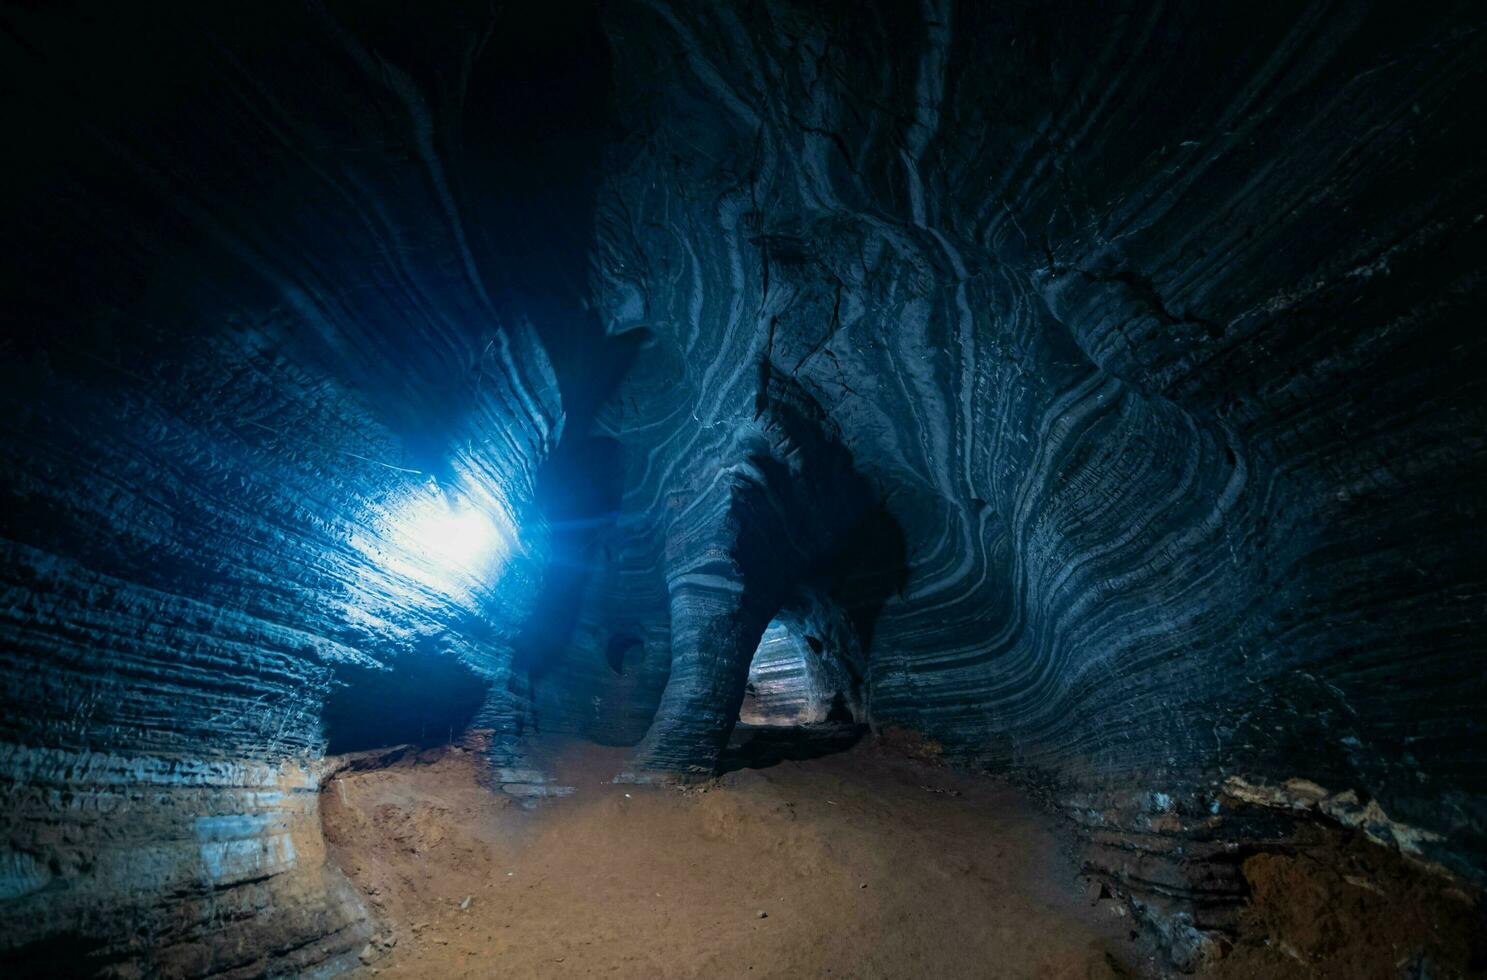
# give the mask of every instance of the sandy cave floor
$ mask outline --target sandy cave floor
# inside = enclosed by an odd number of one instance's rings
[[[323,792],[324,824],[336,859],[364,894],[381,927],[359,976],[410,977],[994,977],[1084,980],[1146,975],[1151,964],[1116,902],[1091,902],[1047,817],[1010,785],[926,765],[864,742],[846,752],[802,761],[763,759],[705,786],[688,789],[610,784],[623,764],[625,750],[548,740],[549,763],[574,795],[527,810],[479,785],[474,757],[457,749],[412,755],[387,768],[342,773]]]

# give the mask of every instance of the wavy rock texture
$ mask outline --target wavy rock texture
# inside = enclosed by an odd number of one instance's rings
[[[530,67],[509,45],[545,50],[542,33],[493,40],[490,11],[449,11],[412,37],[392,12],[287,5],[248,13],[184,5],[125,11],[11,8],[5,64],[25,138],[6,197],[8,335],[4,359],[0,518],[3,834],[0,921],[5,972],[89,970],[197,975],[299,972],[359,951],[369,926],[358,898],[325,857],[315,795],[325,745],[370,737],[336,725],[406,711],[390,741],[416,726],[444,740],[471,723],[501,730],[491,753],[505,763],[530,701],[512,652],[538,598],[551,539],[533,497],[540,469],[576,408],[574,351],[586,340],[571,288],[524,282],[527,262],[583,261],[589,205],[567,159],[599,136],[544,130],[495,165],[499,140],[533,125],[518,107],[466,117],[464,100],[506,105]],[[448,512],[446,499],[484,514],[491,553],[451,562],[424,537]],[[464,680],[464,716],[401,697],[431,658]],[[519,243],[525,208],[542,206],[560,227],[535,246]],[[566,346],[541,341],[530,320],[571,310]],[[572,102],[575,126],[590,94],[575,80],[547,97]],[[560,36],[602,53],[588,23]]]
[[[766,629],[750,664],[745,698],[739,719],[743,723],[759,725],[793,725],[818,723],[828,720],[850,720],[854,717],[847,703],[847,692],[852,690],[850,678],[838,675],[825,655],[819,637],[798,635],[788,626],[776,620]]]
[[[614,591],[633,610],[668,584],[672,621],[702,606],[756,632],[769,613],[747,610],[748,570],[714,567],[707,597],[679,595],[673,557],[653,542],[678,531],[699,488],[738,465],[733,441],[773,410],[780,383],[823,408],[821,422],[886,509],[874,554],[836,563],[830,589],[869,637],[872,721],[920,727],[961,759],[1052,774],[1072,811],[1097,824],[1115,851],[1093,862],[1157,901],[1229,900],[1230,876],[1189,859],[1177,828],[1208,839],[1226,775],[1277,782],[1297,776],[1376,800],[1391,818],[1442,835],[1425,853],[1474,874],[1483,854],[1483,779],[1470,747],[1481,739],[1482,537],[1473,493],[1483,474],[1483,343],[1471,325],[1483,294],[1483,170],[1463,126],[1481,108],[1483,32],[1467,7],[1405,13],[1383,5],[1256,10],[1250,6],[886,4],[839,14],[807,5],[634,3],[608,7],[624,139],[610,149],[600,204],[601,308],[615,331],[644,327],[656,337],[603,420],[631,457]],[[713,502],[711,521],[729,541],[773,536]],[[657,722],[710,752],[713,742],[662,704]],[[736,639],[704,624],[700,637],[673,637],[673,656]],[[787,583],[817,552],[778,559]],[[828,492],[813,499],[816,514],[834,513]]]
[[[532,733],[563,731],[636,748],[624,779],[671,779],[715,771],[769,623],[820,642],[816,667],[785,670],[781,704],[840,698],[855,720],[922,730],[958,761],[1042,779],[1087,840],[1089,869],[1131,898],[1185,964],[1235,918],[1241,846],[1284,840],[1293,813],[1317,811],[1478,880],[1487,854],[1480,647],[1487,358],[1481,335],[1487,167],[1474,148],[1487,45],[1473,5],[1035,4],[616,1],[603,7],[303,4],[7,9],[3,67],[16,140],[4,202],[8,330],[0,372],[0,784],[0,956],[10,972],[44,962],[125,974],[246,975],[336,967],[364,941],[366,914],[324,854],[315,800],[324,751],[460,736],[487,751],[495,782],[524,797],[555,791],[522,751]],[[472,564],[432,552],[420,528],[452,501],[486,515],[496,546]]]

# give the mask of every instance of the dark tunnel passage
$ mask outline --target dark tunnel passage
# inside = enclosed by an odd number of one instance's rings
[[[65,1],[0,7],[0,98],[10,125],[0,203],[5,330],[0,331],[0,975],[126,978],[764,976],[1465,980],[1487,974],[1487,648],[1487,439],[1487,162],[1476,146],[1487,93],[1487,23],[1478,3],[980,3],[969,0],[621,0],[87,4]]]
[[[452,744],[456,735],[463,733],[484,701],[488,684],[479,675],[438,651],[402,656],[387,669],[345,668],[332,672],[332,690],[326,698],[322,712],[326,754],[336,755],[406,744],[419,745]]]

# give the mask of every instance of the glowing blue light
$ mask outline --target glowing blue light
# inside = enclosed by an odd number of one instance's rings
[[[493,585],[498,576],[516,537],[507,523],[484,508],[477,507],[436,487],[430,493],[416,493],[391,512],[387,530],[397,546],[379,557],[383,567],[449,594],[467,595],[472,587]]]
[[[441,510],[437,506],[418,516],[409,528],[410,537],[420,544],[430,558],[471,571],[478,571],[501,542],[501,537],[495,523],[482,512],[472,507],[449,507]]]

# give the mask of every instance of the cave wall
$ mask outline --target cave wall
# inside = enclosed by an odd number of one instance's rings
[[[440,726],[487,752],[497,783],[539,793],[522,740],[546,731],[635,746],[630,779],[711,773],[743,700],[749,661],[774,617],[821,637],[858,720],[920,729],[962,763],[1042,778],[1087,838],[1089,867],[1139,897],[1178,948],[1234,912],[1233,843],[1279,832],[1233,804],[1320,808],[1385,842],[1478,878],[1487,849],[1480,743],[1483,436],[1484,163],[1471,149],[1487,51],[1471,4],[1129,5],[616,1],[593,5],[313,5],[6,8],[4,93],[17,133],[3,209],[9,330],[0,360],[1,783],[0,927],[6,968],[65,954],[83,966],[193,974],[310,970],[359,949],[365,913],[324,856],[314,801],[325,749],[393,737],[343,725],[393,706],[400,738]],[[450,493],[471,500],[502,530],[500,556],[473,573],[432,561],[407,524]],[[434,660],[438,682],[476,695],[391,703]]]
[[[45,395],[9,370],[7,392],[37,396],[8,406],[7,444],[26,448],[25,457],[7,453],[4,622],[7,898],[1,909],[7,941],[23,946],[31,939],[76,931],[85,949],[97,936],[111,940],[95,952],[104,963],[147,953],[163,970],[188,973],[298,966],[358,945],[362,914],[324,861],[315,803],[322,734],[320,710],[338,668],[376,672],[432,647],[498,684],[509,663],[499,644],[535,585],[529,560],[513,557],[498,583],[446,582],[444,571],[421,568],[416,545],[398,537],[399,503],[417,492],[379,465],[349,462],[343,453],[386,459],[394,444],[366,439],[371,419],[351,412],[355,403],[320,384],[316,406],[302,403],[299,377],[262,350],[237,362],[220,352],[184,369],[181,384],[131,386],[96,377],[86,385],[70,384],[60,364],[43,372]],[[314,450],[287,434],[317,432]],[[146,393],[187,392],[174,405]],[[261,923],[252,918],[265,907],[279,910]],[[165,361],[152,359],[136,367],[157,371]]]
[[[1484,852],[1480,646],[1474,626],[1482,614],[1483,344],[1472,323],[1483,296],[1483,161],[1469,149],[1483,85],[1483,31],[1467,4],[1405,11],[1391,5],[883,4],[866,8],[774,2],[697,5],[656,0],[607,6],[623,138],[610,146],[599,204],[599,307],[614,331],[646,328],[656,339],[603,418],[632,458],[622,523],[690,504],[699,481],[729,465],[729,441],[772,410],[781,378],[824,408],[824,423],[887,510],[878,553],[864,551],[831,588],[856,615],[869,648],[872,721],[920,728],[965,762],[1051,775],[1116,872],[1168,897],[1232,896],[1233,881],[1185,866],[1226,799],[1226,780],[1272,785],[1298,777],[1378,804],[1375,836],[1475,875]],[[635,548],[628,583],[665,566],[665,555]],[[621,583],[631,609],[659,600]],[[747,575],[722,567],[720,587],[742,588]]]
[[[609,357],[577,299],[588,238],[591,152],[602,132],[585,114],[602,100],[609,72],[591,18],[536,12],[496,34],[492,10],[457,4],[426,12],[416,32],[393,7],[281,4],[245,9],[183,3],[112,9],[59,4],[5,9],[5,100],[14,131],[4,205],[8,326],[0,366],[0,797],[0,973],[194,976],[298,973],[352,963],[371,926],[358,897],[326,857],[316,802],[327,739],[355,747],[434,726],[439,740],[462,735],[433,705],[411,707],[402,694],[431,659],[449,665],[437,682],[459,687],[461,723],[495,731],[475,742],[508,764],[532,706],[515,651],[540,596],[552,538],[534,498],[541,470],[599,378],[581,359]],[[484,512],[498,539],[493,555],[470,567],[447,563],[419,537],[419,518],[444,509],[446,497]],[[385,731],[329,731],[350,713],[389,721]],[[529,242],[531,209],[540,209],[555,230]],[[542,85],[544,118],[513,92]],[[546,77],[570,57],[584,70]]]

